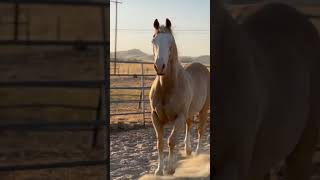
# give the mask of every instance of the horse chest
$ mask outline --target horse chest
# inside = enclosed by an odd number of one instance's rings
[[[161,104],[155,108],[161,121],[166,122],[174,121],[179,113],[181,108],[179,108],[177,104],[172,101]]]
[[[177,116],[179,112],[178,111],[176,107],[172,104],[168,104],[163,107],[163,109],[165,114],[166,114],[168,122],[169,121],[173,121]]]

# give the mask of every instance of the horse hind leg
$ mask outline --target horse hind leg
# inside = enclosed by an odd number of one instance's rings
[[[185,152],[187,156],[190,156],[192,152],[192,149],[190,143],[190,132],[192,128],[192,125],[193,117],[191,117],[187,119],[186,124],[186,130],[184,142],[185,144]]]
[[[287,157],[286,162],[286,167],[285,176],[286,174],[288,180],[306,180],[311,179],[312,171],[312,157],[316,146],[318,133],[318,128],[315,124],[316,120],[314,119],[309,119],[307,123],[303,133],[301,137],[293,152]]]
[[[208,99],[206,103],[204,106],[200,112],[199,113],[198,133],[198,144],[196,150],[196,154],[199,154],[201,149],[201,145],[204,132],[205,132],[205,128],[206,122],[208,118],[208,111],[210,103],[210,102]]]

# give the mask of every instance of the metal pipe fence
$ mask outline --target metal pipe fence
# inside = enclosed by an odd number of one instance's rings
[[[62,5],[81,6],[91,6],[102,7],[100,6],[109,7],[110,5],[110,3],[106,1],[105,2],[101,1],[102,2],[97,1],[81,0],[0,0],[0,3],[16,4],[27,5]]]
[[[110,86],[110,90],[126,90],[133,91],[140,90],[140,94],[139,99],[134,99],[126,100],[122,99],[116,100],[110,100],[110,108],[112,104],[130,104],[138,103],[140,111],[130,112],[122,112],[110,113],[111,118],[112,117],[117,116],[140,115],[142,116],[142,124],[145,125],[146,121],[146,116],[152,112],[148,111],[147,110],[146,104],[150,103],[149,102],[149,99],[145,97],[145,92],[151,88],[151,86],[146,85],[145,80],[146,82],[146,78],[149,78],[157,76],[156,75],[153,71],[151,75],[150,73],[145,73],[145,69],[146,65],[153,65],[153,62],[135,61],[131,61],[117,60],[117,64],[119,69],[121,63],[122,64],[133,65],[140,66],[140,72],[128,73],[129,72],[121,73],[120,72],[118,68],[118,73],[110,73],[110,77],[136,77],[134,78],[140,77],[140,86]],[[112,59],[109,64],[114,63]],[[210,65],[206,65],[208,69],[209,67],[210,69]],[[188,63],[183,63],[183,65],[184,65]],[[112,98],[112,93],[111,96]]]
[[[80,1],[76,0],[0,0],[0,4],[7,3],[7,4],[24,5],[60,5],[83,6],[94,6],[99,7],[101,11],[102,35],[103,39],[94,41],[79,41],[57,40],[20,40],[18,36],[14,36],[17,38],[6,40],[0,40],[0,46],[8,46],[12,45],[19,46],[74,46],[80,43],[89,46],[96,46],[101,48],[102,50],[101,60],[104,66],[104,76],[99,80],[81,80],[59,81],[27,81],[29,80],[21,81],[0,81],[0,88],[15,87],[66,87],[89,88],[100,88],[99,103],[95,109],[96,113],[95,119],[93,118],[91,122],[59,122],[58,120],[55,122],[41,122],[41,121],[29,123],[13,123],[10,121],[2,121],[0,125],[0,130],[9,130],[44,131],[48,132],[69,130],[74,131],[93,131],[92,146],[96,145],[98,131],[101,129],[101,125],[105,126],[108,124],[107,113],[108,104],[105,104],[108,100],[106,96],[108,96],[108,85],[107,74],[109,74],[109,65],[107,62],[108,58],[107,54],[109,43],[107,40],[106,29],[106,13],[105,8],[109,6],[109,2],[99,2],[84,0]],[[76,161],[58,162],[43,164],[32,164],[16,165],[0,166],[0,171],[11,171],[32,170],[36,170],[56,168],[68,168],[84,166],[88,166],[107,165],[109,155],[98,160]],[[92,109],[92,107],[85,107],[73,106],[64,108],[88,109]],[[19,108],[35,106],[38,105],[22,104]],[[56,106],[60,104],[51,104],[48,106]],[[0,108],[13,108],[11,107],[1,106]],[[16,28],[18,29],[19,23],[15,23]],[[108,146],[103,147],[108,151]]]
[[[78,161],[66,162],[62,162],[46,164],[42,164],[24,165],[20,165],[4,166],[0,166],[0,172],[7,171],[24,171],[50,169],[68,168],[81,167],[95,166],[99,166],[102,164],[106,164],[107,161],[105,160],[93,160],[89,161]]]
[[[119,69],[118,69],[118,73],[110,73],[110,77],[131,77],[129,76],[136,77],[140,77],[140,86],[121,86],[113,87],[115,86],[110,86],[110,90],[140,90],[140,95],[139,99],[131,100],[110,100],[110,106],[113,104],[132,104],[137,103],[139,104],[139,108],[141,108],[141,111],[135,112],[130,112],[112,113],[111,112],[110,117],[119,116],[138,115],[142,115],[142,121],[143,125],[145,125],[146,115],[146,109],[145,104],[149,102],[149,100],[145,98],[145,90],[147,90],[151,88],[151,86],[145,86],[145,77],[155,77],[155,74],[145,74],[144,67],[149,64],[150,65],[154,63],[150,62],[130,61],[122,61],[117,60],[118,68],[119,68],[120,64],[136,65],[140,66],[140,72],[138,73],[128,73],[130,72],[124,73],[119,73]],[[116,62],[111,60],[110,63],[113,63]]]

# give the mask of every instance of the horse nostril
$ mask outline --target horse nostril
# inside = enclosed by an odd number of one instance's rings
[[[163,64],[162,69],[163,71],[165,68],[165,64]]]

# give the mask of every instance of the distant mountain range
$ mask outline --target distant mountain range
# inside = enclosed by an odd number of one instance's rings
[[[150,55],[145,53],[138,49],[130,49],[132,50],[122,51],[117,51],[117,58],[128,61],[144,61],[149,62],[153,61],[153,55]],[[198,62],[204,64],[210,64],[210,55],[205,55],[196,57],[186,56],[179,56],[179,61],[183,63]],[[114,52],[111,52],[110,56],[112,60],[114,57]]]

